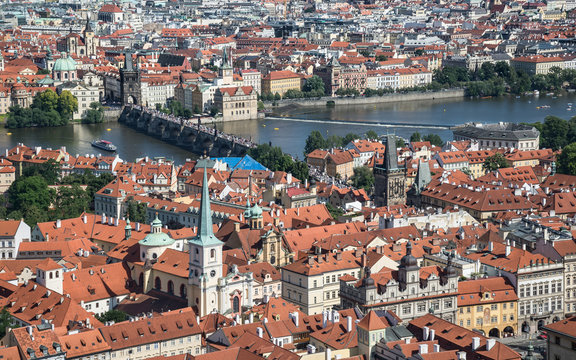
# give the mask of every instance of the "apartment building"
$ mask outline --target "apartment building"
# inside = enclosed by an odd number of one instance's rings
[[[281,269],[282,287],[282,297],[300,306],[303,312],[307,314],[318,314],[325,310],[329,310],[340,307],[340,278],[346,275],[357,277],[362,277],[365,268],[367,267],[376,272],[383,268],[386,261],[385,257],[375,252],[364,253],[360,251],[339,251],[331,253],[310,255],[285,266]]]

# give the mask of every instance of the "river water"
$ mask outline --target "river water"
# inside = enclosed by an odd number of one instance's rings
[[[472,122],[490,123],[503,121],[514,122],[531,122],[542,121],[546,115],[554,115],[567,119],[576,115],[576,95],[569,94],[557,98],[549,96],[504,97],[492,99],[450,99],[326,108],[298,108],[284,111],[274,114],[278,118],[233,122],[216,125],[220,130],[252,139],[259,143],[270,142],[275,146],[279,146],[285,151],[301,159],[306,138],[311,131],[318,130],[325,136],[353,133],[362,134],[369,130],[373,130],[380,134],[394,133],[407,139],[415,130],[423,134],[434,133],[439,135],[445,140],[452,139],[452,131],[441,127],[451,126]],[[178,147],[151,137],[115,122],[102,124],[78,125],[56,128],[10,129],[0,128],[0,149],[10,148],[21,142],[29,146],[39,146],[55,148],[65,146],[71,155],[103,152],[90,146],[92,140],[99,138],[111,141],[117,146],[120,157],[128,161],[133,161],[138,157],[147,156],[151,157],[164,156],[181,164],[188,158],[194,158],[193,154]],[[574,110],[569,110],[567,104],[575,102]],[[543,109],[536,108],[545,105],[550,107]]]

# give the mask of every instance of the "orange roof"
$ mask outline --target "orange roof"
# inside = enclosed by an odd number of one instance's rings
[[[357,325],[359,327],[368,331],[380,330],[386,328],[387,326],[378,316],[374,311],[370,311]]]

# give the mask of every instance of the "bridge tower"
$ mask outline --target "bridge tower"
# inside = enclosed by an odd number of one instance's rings
[[[142,105],[141,82],[140,71],[138,67],[133,64],[132,52],[125,52],[125,59],[124,68],[120,69],[120,88],[122,105],[133,104]]]

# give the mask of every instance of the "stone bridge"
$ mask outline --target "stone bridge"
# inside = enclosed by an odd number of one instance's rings
[[[125,107],[119,117],[118,121],[123,124],[160,139],[183,148],[199,155],[207,154],[212,157],[243,156],[249,148],[256,147],[257,144],[245,139],[232,135],[223,133],[199,124],[192,119],[186,119],[164,114],[154,110],[134,105]]]

